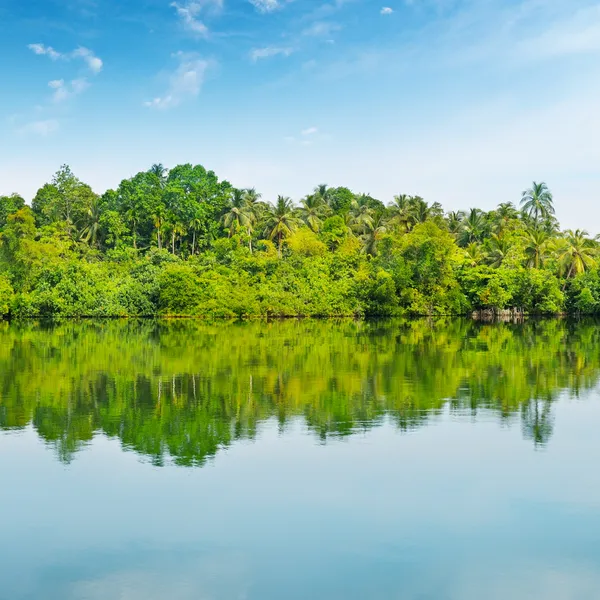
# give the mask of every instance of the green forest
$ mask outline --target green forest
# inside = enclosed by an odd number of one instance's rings
[[[236,440],[255,438],[261,423],[274,418],[283,432],[299,418],[315,436],[324,441],[366,431],[387,421],[403,432],[433,424],[445,410],[468,419],[493,417],[501,425],[521,427],[523,436],[538,447],[550,442],[554,427],[556,400],[567,397],[584,399],[600,382],[600,329],[596,320],[530,319],[523,323],[489,323],[451,317],[436,319],[371,319],[287,320],[211,323],[201,320],[134,319],[105,322],[96,320],[0,323],[0,431],[30,427],[57,452],[61,460],[68,461],[100,432],[160,465],[171,459],[181,465],[200,465]]]
[[[457,315],[592,314],[600,313],[600,277],[598,267],[600,242],[583,230],[561,230],[555,216],[552,193],[545,183],[537,183],[488,212],[475,208],[447,213],[438,202],[430,203],[418,196],[397,195],[389,203],[345,188],[320,185],[297,203],[285,196],[266,200],[254,189],[237,189],[200,165],[180,165],[168,170],[158,163],[99,196],[65,165],[36,194],[29,204],[19,195],[0,196],[0,316],[5,318],[74,317],[194,316],[210,318]]]

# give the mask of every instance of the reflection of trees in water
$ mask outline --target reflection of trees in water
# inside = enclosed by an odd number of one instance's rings
[[[33,324],[4,326],[0,331],[0,428],[19,428],[31,423],[42,438],[56,447],[61,460],[67,461],[99,431],[119,439],[125,448],[133,449],[161,466],[167,456],[180,465],[200,465],[234,440],[254,438],[259,422],[275,417],[283,431],[292,418],[302,416],[310,429],[324,441],[333,436],[344,436],[379,425],[387,416],[402,431],[425,426],[430,418],[448,407],[451,411],[476,415],[482,410],[492,411],[503,421],[520,414],[524,435],[537,446],[547,444],[553,430],[552,403],[565,390],[574,395],[597,385],[600,350],[598,329],[594,323],[571,324],[560,320],[506,324],[484,324],[461,320],[425,321],[402,322],[300,321],[212,325],[195,321],[87,322],[41,327]]]
[[[544,446],[548,441],[553,431],[553,425],[554,419],[552,413],[552,408],[551,401],[547,400],[532,399],[522,404],[521,412],[523,432],[526,438],[532,440],[536,446]]]

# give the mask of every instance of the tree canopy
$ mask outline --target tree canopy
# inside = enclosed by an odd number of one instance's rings
[[[321,184],[295,203],[287,195],[267,200],[254,188],[238,189],[200,165],[185,164],[169,169],[158,163],[98,195],[65,165],[37,193],[29,206],[20,195],[0,196],[0,307],[2,315],[12,317],[181,315],[215,317],[457,315],[475,312],[497,315],[507,311],[513,314],[597,313],[600,309],[599,241],[583,230],[561,231],[556,220],[552,193],[544,182],[535,182],[521,194],[519,209],[508,199],[490,212],[477,208],[447,211],[438,203],[401,193],[386,203],[368,194]]]

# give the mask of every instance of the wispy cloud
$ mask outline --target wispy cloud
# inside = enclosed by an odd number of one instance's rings
[[[82,59],[94,74],[98,74],[103,69],[103,61],[91,50],[84,47],[80,47],[69,53],[63,53],[56,51],[53,47],[38,43],[33,44],[29,44],[28,48],[37,55],[46,55],[52,60],[65,60]]]
[[[204,22],[198,18],[206,5],[207,4],[197,1],[193,1],[183,5],[176,2],[171,3],[171,7],[175,8],[177,14],[180,19],[184,29],[196,35],[204,37],[208,36],[208,28]]]
[[[319,130],[316,126],[311,126],[301,131],[298,136],[288,136],[284,137],[284,141],[289,144],[299,144],[303,146],[307,146],[312,145],[314,140],[325,137],[320,135],[319,134]]]
[[[392,8],[390,7],[382,7],[380,11],[380,14],[383,15],[389,15],[393,13],[394,12]]]
[[[569,55],[593,53],[600,51],[600,4],[575,11],[570,18],[559,20],[543,31],[525,38],[518,43],[516,49],[520,58],[521,57],[537,60]]]
[[[302,34],[306,36],[321,37],[326,37],[330,36],[333,32],[341,30],[341,25],[333,22],[325,21],[317,21],[302,31]]]
[[[168,77],[169,84],[165,94],[144,103],[148,108],[165,109],[172,108],[181,104],[185,99],[199,96],[204,81],[206,72],[211,65],[211,61],[200,58],[198,55],[179,52],[175,56],[179,62],[178,66]]]
[[[39,120],[30,122],[23,126],[19,131],[24,134],[33,134],[41,136],[46,136],[51,134],[55,132],[59,129],[59,122],[55,119],[50,119],[46,120]]]
[[[270,47],[259,48],[253,49],[250,53],[250,57],[253,62],[255,62],[261,59],[264,59],[280,55],[286,57],[290,56],[294,51],[294,49],[290,47],[282,47],[268,46]]]
[[[280,8],[280,4],[279,0],[248,0],[259,12],[263,13],[267,13],[272,12]]]
[[[38,43],[33,44],[29,44],[28,47],[31,50],[37,55],[45,55],[49,56],[53,60],[57,60],[65,57],[63,54],[55,50],[51,47]]]
[[[61,103],[73,96],[80,94],[86,90],[90,85],[86,78],[71,80],[70,84],[65,84],[64,79],[49,81],[48,86],[55,91],[52,96],[53,103]]]

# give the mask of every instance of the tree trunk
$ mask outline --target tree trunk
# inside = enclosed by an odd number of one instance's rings
[[[190,254],[194,255],[195,253],[195,248],[196,236],[196,232],[194,229],[193,234],[192,249],[192,253]]]
[[[172,254],[175,255],[175,233],[173,230],[172,235]]]
[[[157,234],[158,248],[159,250],[162,249],[162,245],[161,238],[160,228],[157,228]]]

